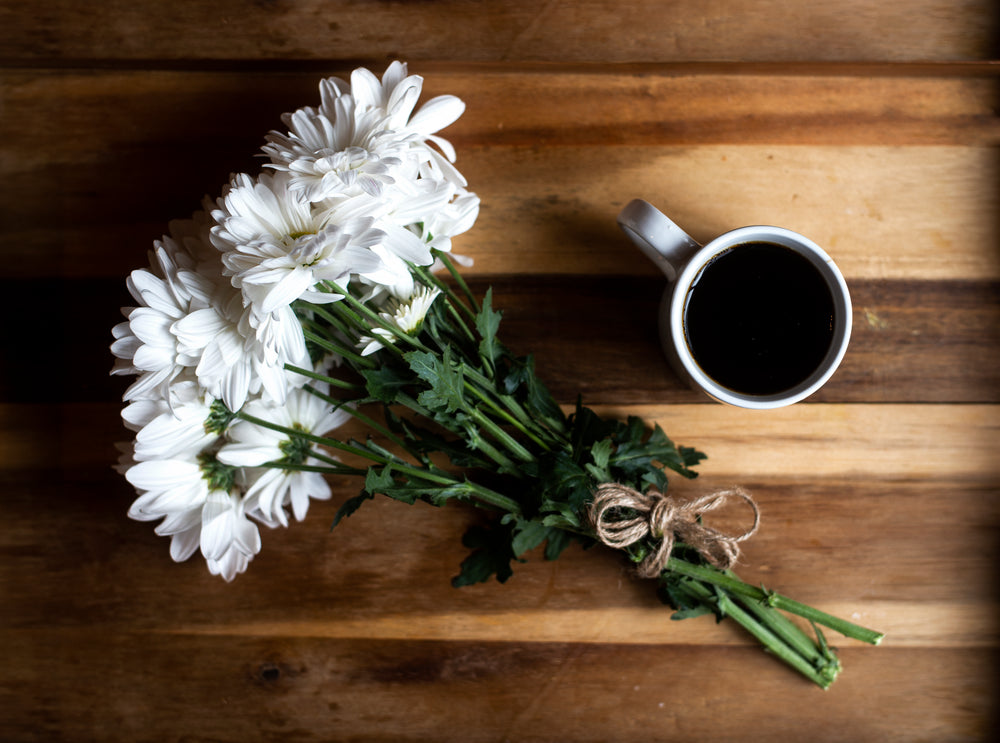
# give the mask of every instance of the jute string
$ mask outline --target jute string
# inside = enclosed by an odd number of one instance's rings
[[[650,536],[658,540],[655,550],[645,557],[636,569],[640,577],[649,578],[658,576],[666,566],[676,539],[696,550],[712,565],[721,569],[727,569],[737,562],[740,552],[739,543],[749,539],[757,530],[760,518],[758,507],[748,492],[739,487],[709,494],[692,501],[679,503],[657,491],[642,492],[617,484],[608,483],[600,486],[595,492],[590,514],[597,538],[605,545],[616,548],[625,548]],[[721,507],[731,498],[743,499],[753,510],[753,524],[746,532],[737,536],[728,535],[701,523],[698,517],[704,513]]]

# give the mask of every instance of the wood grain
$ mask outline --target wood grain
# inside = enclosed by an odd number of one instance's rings
[[[627,75],[511,73],[497,67],[478,75],[443,75],[426,94],[451,91],[465,99],[470,113],[446,133],[461,147],[458,164],[485,204],[478,224],[456,247],[476,260],[473,273],[500,274],[516,264],[523,273],[561,273],[569,263],[576,273],[653,275],[654,269],[626,242],[614,223],[618,210],[638,194],[660,206],[701,241],[743,224],[776,223],[803,232],[828,249],[849,278],[1000,278],[1000,255],[994,245],[1000,127],[992,110],[997,78],[862,77],[644,74]],[[9,256],[0,275],[122,276],[133,268],[169,221],[197,210],[204,196],[217,197],[232,171],[260,169],[254,158],[266,132],[278,126],[280,113],[314,102],[317,75],[151,72],[15,72],[0,81],[0,99],[9,115],[0,120],[0,205],[4,203],[0,234]],[[110,239],[122,250],[94,250]],[[74,138],[60,135],[65,126],[74,128]]]
[[[789,728],[812,729],[820,740],[984,740],[990,735],[990,722],[978,712],[991,702],[997,686],[989,679],[996,654],[973,650],[885,651],[877,660],[863,651],[845,650],[843,657],[849,666],[833,695],[788,683],[790,674],[769,672],[771,659],[750,648],[701,647],[696,650],[650,645],[548,643],[414,642],[349,640],[194,637],[153,638],[128,634],[114,636],[100,651],[85,641],[84,633],[69,631],[44,634],[25,632],[11,658],[16,672],[10,681],[26,687],[45,687],[32,710],[7,731],[17,740],[44,740],[54,734],[89,740],[158,741],[164,737],[227,740],[324,740],[348,738],[360,741],[549,741],[556,738],[596,742],[638,736],[655,741],[743,741],[751,727],[756,738],[779,737]],[[85,690],[60,673],[67,662],[91,672],[94,680]],[[863,681],[876,672],[886,682],[874,693]],[[884,711],[904,706],[910,710],[905,719],[891,719]],[[826,729],[815,729],[817,719],[838,721]],[[198,674],[186,674],[197,658]]]
[[[622,276],[564,275],[475,277],[471,282],[477,294],[493,287],[495,307],[503,312],[500,337],[517,355],[533,354],[540,374],[560,402],[572,404],[580,394],[587,403],[696,403],[708,400],[683,385],[669,366],[660,348],[657,315],[664,282],[652,276]],[[850,287],[855,308],[850,350],[833,379],[807,402],[902,402],[994,403],[1000,401],[1000,283],[984,281],[883,281],[851,280]],[[33,324],[14,323],[0,328],[0,343],[29,351],[36,363],[0,367],[0,400],[89,402],[119,398],[129,382],[109,376],[111,327],[122,319],[118,307],[132,305],[121,278],[77,280],[0,280],[0,295],[16,306],[49,291],[54,298],[36,309]],[[83,326],[67,325],[65,319],[84,310],[94,321]],[[72,366],[74,377],[68,384],[63,371]]]
[[[526,741],[746,741],[788,739],[835,743],[992,741],[998,738],[1000,442],[1000,150],[998,14],[987,0],[832,1],[819,5],[784,0],[573,2],[299,2],[0,1],[0,295],[8,312],[0,327],[0,486],[5,510],[0,542],[0,722],[3,741]],[[739,482],[754,493],[764,520],[737,567],[742,577],[889,633],[879,649],[829,636],[846,665],[839,682],[823,694],[766,656],[734,624],[703,617],[680,622],[611,550],[570,548],[554,563],[532,551],[508,581],[453,589],[465,531],[488,517],[479,510],[373,501],[330,532],[334,515],[359,484],[334,480],[331,500],[313,503],[305,522],[263,533],[263,549],[245,575],[228,585],[209,575],[200,557],[175,565],[166,540],[124,514],[136,494],[114,470],[123,379],[108,377],[110,329],[129,300],[123,281],[172,219],[190,214],[235,172],[260,168],[254,154],[285,111],[318,103],[317,80],[365,64],[379,71],[394,58],[424,77],[424,99],[451,93],[466,101],[466,114],[443,133],[458,148],[458,165],[482,200],[480,219],[455,250],[476,260],[467,273],[477,293],[493,286],[506,344],[532,355],[558,400],[570,409],[579,394],[606,414],[640,415],[708,455],[697,480],[672,479],[670,492],[683,499]],[[832,381],[804,404],[764,414],[719,406],[682,387],[660,353],[655,316],[664,280],[621,234],[614,220],[623,203],[636,196],[652,200],[701,241],[746,223],[775,223],[801,231],[828,249],[848,278],[855,307],[851,349]],[[714,515],[720,529],[741,524],[739,510]]]
[[[955,61],[987,59],[994,53],[993,6],[985,0],[911,0],[888,4],[843,0],[820,7],[784,0],[747,1],[693,6],[681,1],[632,0],[616,4],[552,2],[541,5],[527,0],[499,3],[450,0],[425,4],[386,3],[374,14],[366,3],[328,3],[316,0],[291,3],[224,0],[209,5],[186,1],[166,6],[148,0],[125,6],[110,1],[82,6],[69,0],[51,0],[30,9],[16,0],[6,0],[0,8],[0,46],[6,59],[40,66],[53,61],[78,64],[107,59],[146,63],[151,59],[192,63],[208,60],[274,60],[381,59],[402,54],[408,59],[503,62],[525,60],[573,62],[756,60],[780,61],[825,60]]]

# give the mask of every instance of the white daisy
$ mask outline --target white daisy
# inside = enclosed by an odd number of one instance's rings
[[[422,77],[408,76],[405,63],[393,62],[380,80],[364,68],[353,71],[350,86],[335,77],[320,82],[321,104],[318,110],[308,106],[283,118],[289,133],[271,132],[263,151],[271,158],[270,167],[292,173],[292,189],[312,202],[354,196],[361,191],[373,197],[382,196],[384,185],[397,183],[400,179],[397,168],[428,163],[433,173],[463,187],[466,179],[450,164],[456,158],[452,145],[434,133],[454,122],[464,112],[464,104],[455,96],[441,96],[428,102],[411,117],[422,88]],[[438,145],[440,152],[426,145],[429,141]]]
[[[200,547],[210,572],[214,575],[219,575],[229,582],[246,569],[253,558],[261,549],[261,539],[258,526],[247,518],[244,499],[236,492],[213,491],[209,495],[201,512],[200,535]]]
[[[125,472],[126,479],[141,493],[130,507],[128,514],[130,518],[141,521],[164,520],[155,528],[158,535],[171,537],[171,557],[178,562],[188,559],[198,547],[200,538],[201,512],[211,489],[210,483],[196,455],[188,455],[174,458],[137,462]]]
[[[349,94],[333,99],[329,113],[322,113],[307,107],[285,117],[284,121],[290,130],[287,135],[272,131],[263,150],[272,160],[266,166],[290,174],[290,190],[311,203],[333,198],[342,199],[365,195],[378,199],[384,186],[395,182],[394,172],[408,155],[409,143],[406,137],[386,128],[386,113],[374,110],[358,112],[354,100]]]
[[[424,218],[415,224],[419,225],[421,240],[430,248],[443,252],[451,252],[451,239],[471,229],[478,216],[480,201],[476,194],[460,189],[456,197],[448,203],[440,208],[425,212]]]
[[[139,306],[121,309],[128,319],[113,328],[114,342],[110,349],[118,360],[111,374],[134,374],[139,377],[124,394],[125,401],[144,398],[168,398],[167,389],[187,369],[197,365],[197,357],[187,355],[178,347],[177,338],[171,331],[172,325],[203,305],[203,296],[212,290],[207,279],[191,270],[191,257],[171,237],[155,242],[150,268],[133,271],[126,282],[128,290]]]
[[[219,461],[233,466],[249,468],[246,509],[266,523],[287,526],[288,519],[285,507],[290,505],[295,518],[301,521],[306,515],[310,498],[328,499],[332,492],[321,473],[285,468],[280,465],[315,465],[321,463],[312,456],[315,444],[241,419],[233,425],[229,433],[230,443],[225,444],[218,453]],[[343,409],[334,410],[327,402],[305,390],[298,390],[289,395],[285,405],[277,406],[258,401],[248,404],[245,413],[290,429],[313,435],[323,435],[343,424],[351,415]]]
[[[390,297],[385,308],[379,312],[379,317],[387,323],[408,334],[414,335],[419,332],[434,301],[441,293],[441,289],[423,286],[405,300]],[[367,356],[383,348],[386,343],[395,343],[397,338],[391,331],[383,327],[373,327],[372,332],[376,337],[364,337],[359,340],[363,348],[362,355]]]
[[[136,431],[133,455],[135,461],[171,459],[202,451],[212,445],[225,430],[232,416],[220,402],[205,395],[203,390],[193,383],[187,382],[171,386],[169,400],[142,400],[133,402],[122,411],[122,416],[128,426]]]
[[[123,309],[129,320],[113,328],[112,352],[119,360],[111,374],[136,374],[139,378],[125,391],[124,400],[157,399],[171,402],[170,389],[177,382],[196,379],[212,397],[222,399],[231,410],[238,410],[251,395],[259,395],[262,390],[280,401],[288,386],[299,383],[284,372],[283,364],[308,365],[308,354],[299,324],[294,325],[297,335],[287,332],[261,340],[248,319],[241,293],[223,276],[216,251],[215,276],[209,275],[210,263],[196,265],[190,249],[199,245],[203,251],[205,244],[188,235],[183,246],[169,236],[156,243],[150,268],[133,272],[126,285],[140,306]]]
[[[189,450],[169,458],[137,462],[127,469],[125,476],[140,494],[129,509],[128,517],[141,521],[162,520],[155,530],[158,535],[171,537],[170,557],[178,562],[186,560],[200,548],[211,573],[230,581],[239,573],[244,571],[261,546],[258,526],[247,519],[242,490],[242,472],[220,462],[212,452],[214,443],[200,453]]]
[[[441,149],[448,161],[455,162],[455,150],[448,141],[436,136],[436,132],[455,122],[465,110],[465,104],[454,95],[442,95],[428,101],[415,113],[411,115],[421,92],[423,80],[420,76],[408,76],[406,63],[395,61],[387,69],[380,82],[373,73],[363,68],[355,70],[351,77],[351,94],[356,102],[356,109],[361,115],[371,111],[385,112],[384,125],[401,136],[407,137],[436,162],[440,159],[435,150],[425,145],[425,141],[432,141]],[[329,115],[325,101],[319,110]],[[464,186],[465,180],[458,173],[458,184]]]
[[[226,272],[254,309],[257,321],[301,298],[314,302],[332,301],[340,297],[313,288],[318,281],[331,281],[345,286],[352,273],[376,272],[381,267],[381,259],[369,249],[385,241],[384,233],[372,227],[373,219],[362,217],[337,224],[318,221],[309,206],[290,193],[287,174],[278,173],[273,175],[264,174],[256,181],[246,176],[237,176],[214,215],[219,225],[213,232],[214,245],[223,251],[222,259]]]

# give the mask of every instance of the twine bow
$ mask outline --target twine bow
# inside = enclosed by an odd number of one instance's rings
[[[698,551],[710,564],[721,569],[727,569],[737,562],[740,552],[739,543],[753,536],[759,525],[759,509],[749,493],[738,487],[709,494],[692,501],[679,504],[656,490],[645,493],[617,484],[608,483],[600,486],[595,492],[590,515],[598,539],[605,545],[616,548],[625,548],[651,535],[659,540],[655,550],[645,557],[636,569],[640,577],[649,578],[658,576],[666,566],[676,539]],[[702,513],[722,507],[730,497],[742,498],[753,510],[753,525],[740,536],[730,536],[703,524],[697,519]],[[622,514],[623,508],[635,514]]]

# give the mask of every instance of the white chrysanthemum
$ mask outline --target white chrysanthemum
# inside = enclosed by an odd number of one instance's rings
[[[162,520],[155,530],[158,535],[171,537],[170,557],[178,562],[186,560],[200,548],[211,573],[230,581],[246,569],[249,562],[262,546],[257,525],[247,519],[239,471],[218,461],[212,453],[214,443],[201,453],[189,451],[168,458],[136,462],[126,470],[125,476],[140,494],[129,509],[128,517],[141,521]]]
[[[173,325],[195,309],[204,306],[204,296],[212,291],[211,281],[193,271],[191,257],[168,236],[157,242],[151,254],[150,268],[133,271],[126,282],[128,290],[139,306],[121,310],[129,320],[113,327],[114,342],[110,350],[119,359],[111,374],[134,374],[139,377],[126,391],[124,399],[160,398],[167,399],[167,389],[184,371],[197,365],[199,358],[187,355],[178,347],[177,338],[172,332]]]
[[[455,150],[449,142],[437,136],[437,132],[453,123],[461,116],[465,109],[465,104],[454,95],[443,95],[432,99],[412,113],[421,92],[423,80],[420,76],[408,76],[406,64],[396,61],[389,65],[380,82],[369,70],[362,68],[355,70],[351,76],[351,94],[355,101],[358,114],[363,115],[371,111],[386,112],[385,127],[409,138],[435,163],[446,162],[445,167],[457,177],[453,182],[461,186],[466,185],[464,178],[449,164],[455,160]],[[447,159],[442,158],[435,149],[425,146],[427,141],[435,143]],[[329,115],[328,96],[319,109],[323,113]],[[326,90],[331,92],[331,87],[327,85]]]
[[[451,239],[471,229],[478,217],[480,201],[476,194],[461,189],[457,196],[441,208],[426,212],[423,220],[416,222],[421,231],[421,239],[428,247],[441,252],[451,253]]]
[[[211,489],[209,482],[196,455],[185,455],[166,459],[137,462],[125,472],[126,479],[141,493],[130,507],[128,514],[130,518],[141,521],[164,520],[154,529],[158,535],[171,537],[170,555],[177,563],[188,559],[198,547],[200,538],[201,512]]]
[[[288,387],[299,383],[284,371],[283,364],[308,365],[308,355],[300,327],[295,323],[296,334],[290,332],[260,340],[248,320],[241,293],[222,276],[216,252],[215,277],[208,274],[210,264],[202,263],[196,268],[190,249],[194,237],[186,236],[184,248],[169,236],[156,243],[151,268],[134,271],[126,284],[140,307],[123,309],[129,320],[115,327],[112,351],[119,360],[112,374],[137,374],[138,378],[125,393],[124,400],[155,399],[170,401],[170,387],[178,381],[195,379],[212,396],[223,400],[231,410],[238,410],[250,396],[264,391],[276,400],[283,399]]]
[[[267,524],[287,526],[288,519],[285,507],[290,506],[296,519],[301,521],[306,515],[310,498],[329,499],[331,492],[328,484],[320,473],[281,467],[281,465],[315,465],[321,463],[312,456],[315,444],[242,419],[233,425],[229,433],[230,442],[221,448],[218,455],[220,461],[233,466],[251,468],[247,474],[249,484],[246,497],[246,509]],[[327,402],[305,390],[296,390],[281,407],[259,401],[248,404],[246,414],[289,429],[320,436],[342,425],[351,415],[343,409],[334,410]]]
[[[422,77],[408,76],[405,63],[393,62],[380,80],[364,68],[353,71],[349,86],[340,79],[330,78],[320,83],[321,103],[319,110],[307,107],[283,117],[290,133],[271,132],[263,151],[271,158],[271,167],[292,173],[292,189],[311,201],[355,196],[360,190],[372,197],[382,196],[384,186],[399,182],[397,168],[429,162],[435,173],[457,185],[464,186],[466,181],[451,164],[456,157],[452,145],[434,133],[454,122],[464,112],[464,104],[454,96],[440,96],[428,102],[413,114],[422,86]],[[427,145],[434,142],[441,152]]]
[[[247,569],[249,563],[261,548],[261,539],[258,526],[247,518],[244,499],[236,492],[213,491],[209,495],[201,512],[200,546],[210,572],[214,575],[220,575],[228,582]]]
[[[245,175],[237,176],[214,215],[220,224],[213,232],[214,244],[223,252],[222,261],[234,284],[241,288],[259,320],[301,298],[314,302],[332,301],[339,297],[314,288],[317,282],[328,281],[346,285],[351,275],[377,272],[381,267],[381,260],[370,248],[384,242],[385,234],[374,228],[372,218],[361,215],[344,222],[320,221],[307,204],[289,192],[287,175],[278,173],[273,175],[264,174],[256,181]]]
[[[170,390],[169,400],[141,400],[133,402],[122,410],[122,417],[128,427],[136,431],[133,453],[134,461],[160,460],[197,454],[213,444],[224,431],[230,415],[219,402],[205,395],[203,390],[191,381],[173,385]]]
[[[385,309],[379,312],[379,317],[387,323],[407,334],[416,334],[420,329],[434,301],[441,293],[440,289],[423,286],[407,299],[390,298]],[[360,340],[363,345],[362,355],[367,356],[381,349],[388,343],[395,343],[397,337],[385,327],[375,327],[371,329],[375,337],[365,337]]]

